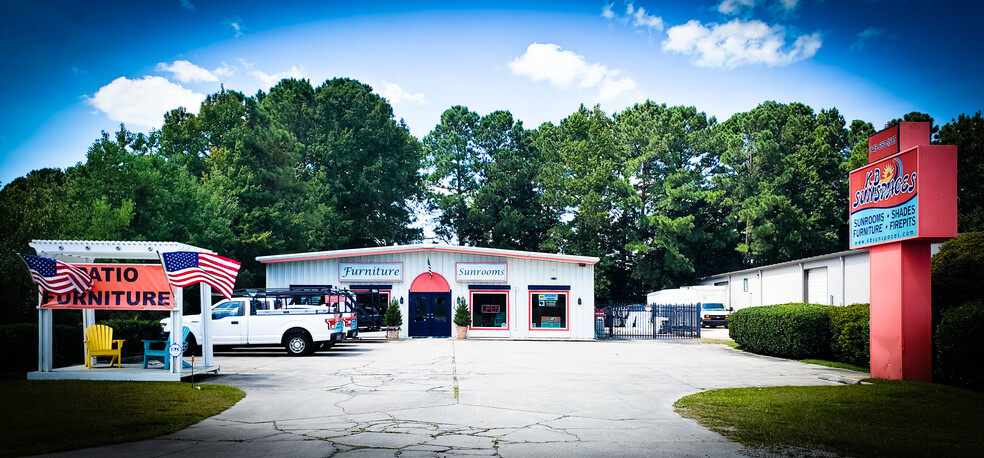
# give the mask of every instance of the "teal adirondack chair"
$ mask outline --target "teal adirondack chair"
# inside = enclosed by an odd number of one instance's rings
[[[165,371],[170,369],[170,356],[168,352],[169,340],[143,340],[144,346],[143,368],[146,369],[149,360],[156,359],[163,362]],[[183,348],[187,348],[187,341],[190,330],[187,326],[183,326],[182,338]],[[191,367],[191,365],[182,359],[182,367]]]

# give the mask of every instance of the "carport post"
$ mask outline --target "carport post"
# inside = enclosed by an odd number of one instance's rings
[[[171,331],[169,335],[169,341],[168,346],[175,344],[181,345],[183,343],[181,339],[183,335],[183,288],[174,288],[174,303],[175,307],[170,311],[171,325]],[[171,359],[170,369],[171,373],[181,373],[183,353],[176,357],[166,356]]]
[[[211,291],[211,287],[204,283],[200,283],[201,305],[201,316],[202,342],[199,342],[202,348],[203,364],[206,368],[213,365],[213,350],[212,339],[210,335],[211,310],[212,306]]]

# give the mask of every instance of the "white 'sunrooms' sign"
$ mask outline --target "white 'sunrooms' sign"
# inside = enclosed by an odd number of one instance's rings
[[[456,280],[459,282],[475,281],[496,282],[507,282],[507,263],[482,263],[460,262],[456,264]]]
[[[339,282],[403,282],[403,262],[375,263],[345,263],[339,262]]]

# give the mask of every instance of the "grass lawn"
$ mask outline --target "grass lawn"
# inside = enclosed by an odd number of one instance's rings
[[[715,390],[684,397],[675,403],[677,412],[735,441],[752,446],[792,446],[829,451],[848,456],[979,456],[984,450],[984,393],[941,385],[916,382],[873,380],[871,385],[747,388]]]
[[[43,381],[4,380],[0,382],[0,392],[4,393],[4,400],[0,405],[0,418],[4,419],[5,426],[0,429],[0,456],[19,456],[70,450],[151,438],[180,430],[227,409],[244,397],[245,393],[236,388],[218,385],[199,385],[201,390],[196,390],[188,383],[166,382]]]

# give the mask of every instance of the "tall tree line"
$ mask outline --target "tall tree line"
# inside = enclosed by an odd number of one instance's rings
[[[244,262],[237,287],[262,286],[265,273],[254,257],[271,254],[387,245],[423,240],[412,209],[426,204],[436,217],[434,232],[446,241],[467,245],[597,256],[595,295],[598,302],[639,300],[647,291],[686,284],[706,275],[847,249],[847,172],[867,162],[867,138],[876,128],[863,120],[849,123],[834,108],[817,111],[803,104],[769,102],[720,122],[695,108],[646,101],[610,115],[598,108],[582,106],[561,121],[528,129],[507,110],[480,115],[460,105],[449,108],[428,135],[418,141],[388,103],[365,84],[349,79],[331,79],[314,88],[308,80],[285,79],[268,91],[249,96],[226,89],[208,96],[195,115],[182,108],[165,113],[162,130],[133,134],[123,126],[114,134],[103,133],[88,150],[85,161],[65,170],[39,169],[6,185],[0,193],[0,286],[6,293],[0,322],[34,321],[35,291],[14,252],[27,253],[30,239],[174,240],[211,249]],[[959,145],[959,230],[984,230],[984,123],[979,112],[935,128],[935,142]],[[932,120],[922,113],[910,113],[894,122]]]

